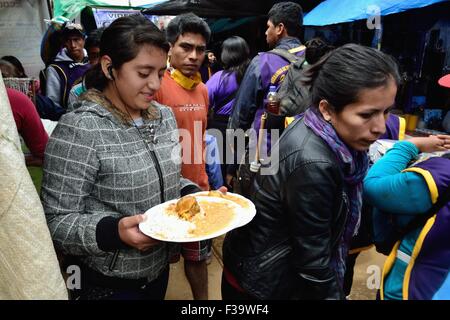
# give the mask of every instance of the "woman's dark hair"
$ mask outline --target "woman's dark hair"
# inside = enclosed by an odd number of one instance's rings
[[[204,38],[207,44],[210,39],[211,33],[210,29],[208,25],[203,19],[192,13],[185,13],[177,16],[170,21],[166,29],[166,36],[168,41],[173,45],[177,40],[179,36],[186,33],[190,33],[201,34]]]
[[[0,72],[4,78],[11,78],[9,77],[15,78],[19,77],[18,71],[14,65],[8,61],[1,59],[0,60]]]
[[[290,2],[286,2],[282,1],[284,2],[275,3],[272,7],[268,13],[268,19],[276,26],[282,22],[285,27],[289,36],[298,37],[300,34],[303,23],[303,12],[302,8],[298,3]]]
[[[250,60],[249,58],[250,52],[247,42],[242,38],[238,36],[233,36],[228,38],[224,41],[222,45],[221,60],[223,67],[225,71],[236,72],[236,77],[238,84],[240,84]]]
[[[118,18],[109,25],[102,33],[100,45],[100,56],[108,55],[112,61],[112,67],[117,70],[125,63],[134,59],[138,54],[143,45],[150,45],[159,48],[167,53],[169,50],[169,44],[165,39],[164,34],[151,22],[142,15],[138,14]],[[101,68],[100,62],[86,73],[85,82],[87,89],[95,88],[101,91],[105,88],[109,80],[105,76]]]
[[[12,56],[4,56],[0,59],[10,62],[16,69],[19,78],[27,78],[24,68],[21,62],[16,57]]]
[[[320,58],[330,51],[334,49],[334,47],[329,45],[321,39],[319,38],[313,38],[305,43],[306,48],[305,53],[305,59],[309,65],[310,65],[314,64],[318,62]]]
[[[398,86],[400,82],[400,78],[396,62],[388,55],[375,49],[355,44],[347,44],[330,52],[324,56],[315,64],[305,70],[302,84],[311,86],[311,97],[312,105],[317,107],[322,99],[327,100],[336,112],[341,112],[345,106],[358,101],[361,90],[366,89],[371,89],[388,85],[388,82],[392,80]]]

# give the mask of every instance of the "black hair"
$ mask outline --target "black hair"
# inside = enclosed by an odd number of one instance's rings
[[[247,42],[242,38],[238,36],[233,36],[228,38],[224,41],[222,45],[221,60],[223,67],[225,71],[232,71],[236,72],[236,77],[238,84],[240,84],[250,60],[249,58],[250,52]]]
[[[24,68],[21,62],[16,57],[12,56],[4,56],[0,59],[7,61],[13,65],[18,73],[18,77],[21,78],[27,78]]]
[[[141,14],[137,14],[118,18],[109,25],[102,33],[100,45],[100,56],[108,55],[111,59],[113,68],[118,69],[125,63],[134,59],[138,54],[143,45],[150,45],[160,49],[167,53],[169,50],[169,45],[165,39],[164,34],[151,22]],[[109,80],[105,76],[101,68],[101,62],[87,72],[85,80],[87,88],[95,88],[101,91],[105,88]]]
[[[210,39],[211,33],[210,29],[208,25],[203,19],[192,13],[185,13],[177,16],[170,21],[166,29],[166,36],[168,41],[173,45],[177,40],[179,36],[186,33],[190,33],[201,34],[204,38],[207,44]]]
[[[91,31],[86,39],[85,44],[84,46],[86,50],[93,47],[100,47],[100,43],[102,34],[105,28],[101,27],[103,28],[94,29],[96,30]]]
[[[305,53],[305,59],[309,65],[315,64],[320,58],[330,51],[334,49],[334,47],[327,44],[326,42],[319,38],[313,38],[305,43],[306,48]]]
[[[0,72],[4,78],[8,78],[10,77],[15,78],[19,77],[17,70],[13,64],[8,61],[1,59],[0,60]]]
[[[358,101],[360,91],[364,89],[371,89],[387,85],[389,81],[393,80],[398,87],[400,82],[400,78],[397,65],[392,57],[376,49],[354,44],[347,44],[330,52],[324,56],[315,64],[306,69],[302,80],[302,84],[311,86],[311,94],[312,106],[317,107],[322,99],[327,100],[337,113],[341,112],[345,106]]]
[[[286,29],[289,36],[299,37],[303,23],[303,12],[302,8],[298,3],[290,2],[281,2],[274,4],[268,13],[268,18],[275,26],[282,23]]]

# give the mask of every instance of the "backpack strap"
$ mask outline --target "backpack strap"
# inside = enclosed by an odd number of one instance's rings
[[[298,60],[299,58],[295,53],[305,50],[307,48],[304,45],[290,49],[289,50],[276,48],[269,51],[269,53],[272,53],[277,55],[288,61],[290,63],[292,63]]]
[[[279,56],[290,63],[278,69],[271,77],[270,82],[273,85],[277,85],[277,88],[279,88],[279,84],[283,79],[282,77],[280,81],[280,76],[288,71],[291,65],[295,65],[300,64],[300,69],[304,61],[304,56],[298,56],[294,54],[301,51],[306,49],[306,47],[302,45],[303,46],[296,47],[289,50],[276,48],[269,51],[268,52]]]

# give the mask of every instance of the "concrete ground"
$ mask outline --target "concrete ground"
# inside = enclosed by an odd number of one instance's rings
[[[376,287],[379,283],[382,267],[386,256],[379,254],[373,249],[361,252],[356,262],[354,274],[354,280],[351,294],[348,298],[352,300],[374,300],[376,296]],[[193,300],[190,287],[184,274],[183,260],[179,262],[171,265],[170,275],[168,289],[166,295],[166,300]],[[221,295],[220,290],[222,270],[222,257],[221,252],[223,237],[220,237],[213,240],[213,254],[211,263],[208,267],[209,295],[209,299],[214,300],[221,300]]]

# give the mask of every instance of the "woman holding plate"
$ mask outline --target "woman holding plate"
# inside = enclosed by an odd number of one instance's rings
[[[179,250],[178,245],[157,241],[141,233],[137,225],[145,219],[142,213],[154,206],[190,193],[200,191],[197,185],[181,177],[180,168],[181,163],[178,132],[174,116],[170,109],[153,101],[153,96],[159,87],[165,70],[169,46],[162,32],[142,15],[118,18],[103,33],[100,46],[100,63],[86,74],[86,85],[89,90],[82,96],[76,110],[63,116],[50,138],[46,149],[42,190],[42,200],[48,224],[56,249],[65,255],[75,256],[78,264],[81,268],[81,289],[71,293],[82,299],[164,299],[168,281],[170,257]],[[199,248],[198,255],[207,254],[206,248]]]

